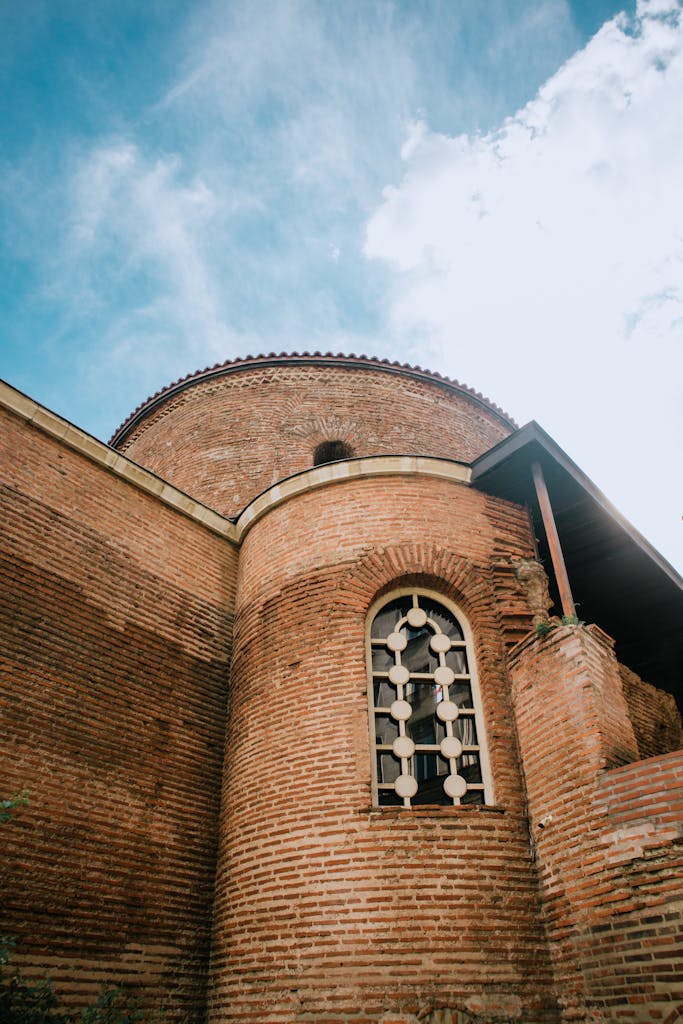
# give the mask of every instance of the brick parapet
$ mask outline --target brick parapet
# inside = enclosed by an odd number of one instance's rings
[[[635,732],[641,758],[649,758],[675,751],[683,747],[683,723],[674,696],[651,685],[626,666],[620,664],[619,669],[629,713]]]
[[[286,353],[251,356],[222,363],[187,375],[157,392],[138,407],[114,433],[111,443],[117,445],[123,442],[137,426],[170,397],[199,383],[241,373],[246,369],[275,367],[310,366],[367,370],[373,368],[395,376],[405,377],[435,385],[449,392],[465,394],[475,405],[483,406],[487,412],[492,412],[507,426],[516,427],[515,421],[497,405],[470,387],[437,372],[426,370],[420,367],[374,357],[315,352],[311,353]],[[321,410],[320,419],[326,418]]]
[[[668,754],[640,761],[607,772],[599,778],[595,796],[596,811],[606,819],[609,838],[604,840],[613,846],[612,859],[631,860],[647,849],[683,839],[683,749]]]
[[[619,671],[609,638],[595,627],[556,628],[546,639],[531,635],[513,650],[510,661],[514,705],[529,806],[529,818],[540,875],[545,924],[553,957],[557,989],[565,1020],[611,1021],[622,1018],[640,1022],[660,1020],[672,1009],[672,1000],[683,998],[679,974],[681,947],[681,846],[680,753],[647,761],[637,761],[638,751],[623,695],[619,695]]]

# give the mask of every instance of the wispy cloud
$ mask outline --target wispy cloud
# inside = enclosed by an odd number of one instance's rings
[[[658,432],[668,445],[679,430],[683,295],[683,207],[679,198],[683,171],[683,22],[679,3],[641,0],[634,20],[621,16],[609,23],[541,88],[537,96],[493,133],[452,137],[431,131],[425,123],[414,124],[403,147],[405,170],[401,185],[389,188],[367,227],[366,255],[390,266],[397,274],[388,310],[396,333],[418,352],[424,344],[441,349],[441,360],[455,375],[485,386],[523,418],[538,418],[551,428],[587,468],[613,465],[597,475],[609,493],[626,492],[633,458],[656,473]],[[682,489],[661,464],[670,502],[663,513],[677,519]],[[646,499],[637,508],[631,497],[631,514],[642,523]]]
[[[158,287],[142,306],[127,310],[126,330],[130,330],[131,318],[135,316],[158,329],[169,322],[182,328],[191,352],[193,338],[201,340],[201,351],[218,355],[231,338],[221,321],[218,297],[220,290],[211,261],[202,243],[209,224],[218,215],[218,198],[199,176],[186,181],[179,157],[162,157],[150,162],[132,142],[112,141],[97,148],[84,159],[74,175],[71,226],[64,252],[69,270],[70,288],[78,271],[91,294],[102,294],[102,274],[108,268],[118,274],[117,291],[123,283],[135,295],[135,277],[154,278]]]
[[[77,37],[39,58],[64,91],[54,109],[71,113],[62,125],[54,115],[45,144],[38,123],[23,165],[6,169],[5,182],[22,181],[21,202],[13,205],[12,184],[0,198],[4,213],[14,212],[13,242],[31,267],[30,287],[14,301],[17,362],[30,366],[21,382],[30,391],[34,365],[68,375],[75,419],[103,433],[150,390],[196,366],[256,350],[335,347],[421,361],[440,369],[450,359],[439,324],[453,323],[464,338],[487,321],[468,279],[474,272],[502,297],[520,292],[518,247],[503,240],[506,227],[531,250],[533,232],[550,237],[565,230],[551,196],[529,229],[534,206],[521,185],[534,161],[525,157],[528,136],[546,129],[509,122],[497,136],[485,134],[534,95],[539,86],[578,46],[569,0],[489,0],[486,4],[349,0],[339,6],[319,0],[255,0],[247,4],[202,0],[162,20],[148,7],[138,19],[122,17],[111,37],[112,8],[75,21]],[[626,314],[632,335],[668,307],[670,289],[654,278]],[[459,361],[449,368],[506,402],[508,379]],[[369,261],[363,255],[364,228],[388,183],[399,181],[408,174],[372,222],[369,245],[380,259]],[[535,291],[529,308],[543,325],[542,308],[554,300]],[[598,181],[613,172],[596,158],[590,175]],[[453,256],[451,235],[466,238],[468,251]],[[448,304],[444,296],[464,285],[465,300]],[[399,226],[410,217],[420,222],[413,237]],[[390,290],[398,267],[404,297]],[[48,7],[41,45],[52,39]],[[535,262],[544,267],[544,249],[537,238]],[[434,202],[418,197],[423,185],[434,190]],[[460,183],[449,180],[458,152]],[[507,325],[493,319],[497,334],[506,338]],[[52,391],[35,395],[51,403]],[[465,201],[449,201],[464,189]],[[79,99],[88,115],[78,118]],[[552,160],[540,157],[549,174]]]

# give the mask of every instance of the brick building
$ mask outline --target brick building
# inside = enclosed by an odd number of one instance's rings
[[[179,1023],[379,1024],[592,1021],[672,1022],[683,1019],[683,747],[680,717],[683,601],[680,578],[534,422],[521,429],[480,394],[436,374],[373,359],[319,355],[259,357],[218,366],[169,386],[137,409],[106,446],[5,385],[1,393],[3,643],[1,796],[28,789],[32,801],[2,833],[2,919],[0,929],[17,937],[16,962],[30,975],[50,974],[63,997],[79,1005],[106,984],[130,984]]]

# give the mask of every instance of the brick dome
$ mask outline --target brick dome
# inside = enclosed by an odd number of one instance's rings
[[[115,433],[111,443],[128,456],[225,515],[236,516],[255,495],[279,480],[313,466],[324,445],[340,445],[341,457],[398,454],[430,455],[468,463],[508,435],[516,426],[507,414],[470,388],[419,368],[362,357],[314,354],[261,356],[223,364],[184,378],[147,400]]]

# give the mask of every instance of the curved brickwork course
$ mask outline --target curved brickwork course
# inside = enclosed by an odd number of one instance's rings
[[[347,481],[298,496],[268,512],[246,535],[241,550],[224,784],[220,859],[214,908],[213,962],[209,1020],[213,1022],[362,1022],[426,1018],[429,1004],[485,1020],[548,1021],[554,1005],[526,824],[525,803],[503,666],[497,548],[501,541],[490,527],[490,498],[459,483],[427,477],[398,476]],[[405,583],[432,589],[457,602],[473,626],[496,806],[418,809],[372,808],[364,634],[367,611],[377,596]],[[527,558],[531,550],[525,514],[512,508],[502,529],[509,554]]]
[[[683,1003],[681,724],[671,699],[617,664],[611,640],[598,627],[547,619],[547,588],[528,510],[472,486],[471,461],[512,433],[514,423],[478,393],[419,369],[354,356],[265,356],[213,368],[172,385],[143,405],[116,434],[114,452],[18,393],[5,394],[0,426],[2,524],[0,626],[6,662],[0,685],[6,748],[0,798],[27,789],[32,802],[3,827],[3,932],[18,939],[14,962],[34,978],[49,974],[68,1007],[83,1006],[104,984],[129,986],[174,1024],[671,1024]]]
[[[508,435],[514,426],[507,416],[473,391],[424,373],[377,362],[309,357],[264,360],[229,366],[208,376],[199,375],[149,401],[115,437],[114,444],[131,458],[225,515],[234,516],[256,495],[279,480],[313,466],[315,448],[325,441],[340,441],[349,446],[355,456],[398,454],[430,455],[469,462]]]

